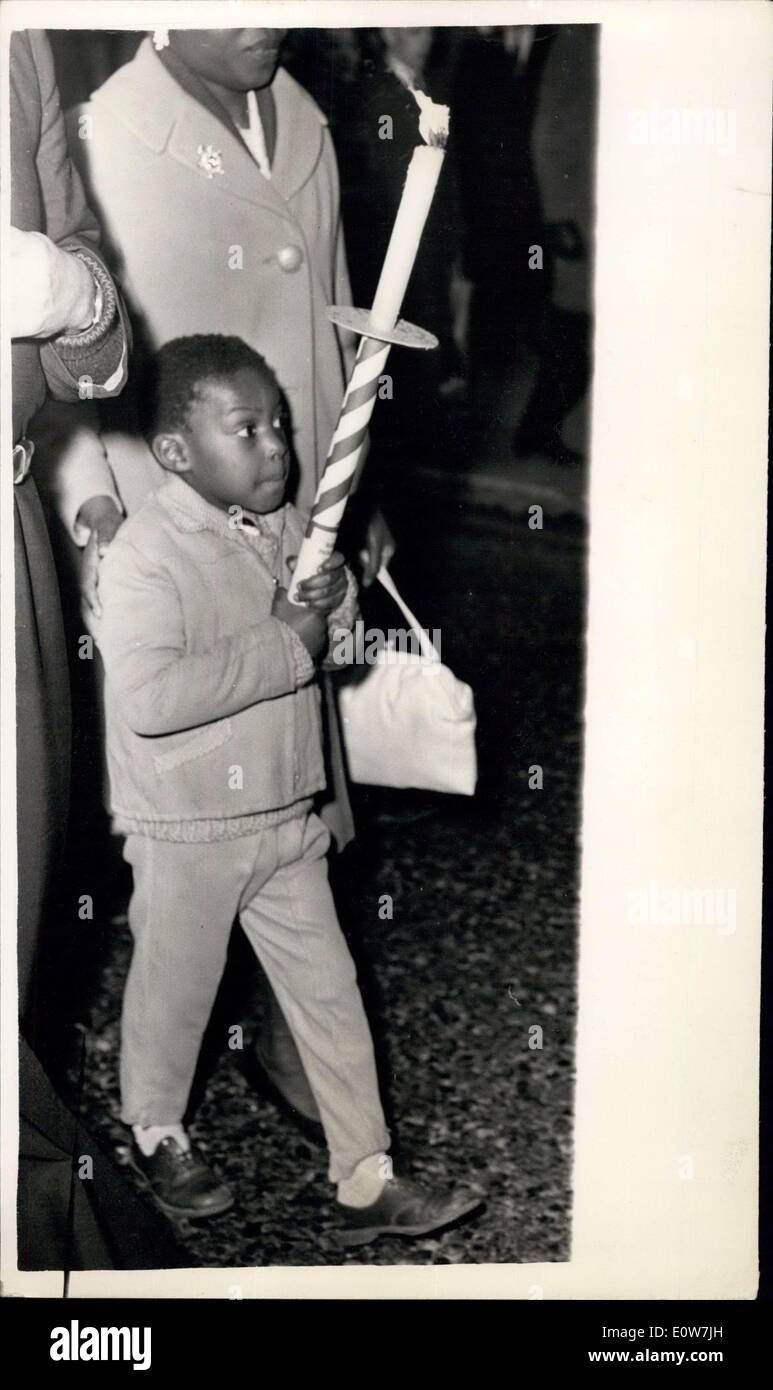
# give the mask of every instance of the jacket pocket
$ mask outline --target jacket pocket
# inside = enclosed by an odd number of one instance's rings
[[[225,744],[232,736],[232,727],[230,719],[226,718],[205,727],[183,742],[164,752],[153,754],[153,761],[157,775],[161,776],[211,752]]]

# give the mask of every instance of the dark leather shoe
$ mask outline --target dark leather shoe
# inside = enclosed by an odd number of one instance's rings
[[[457,1191],[442,1194],[424,1188],[411,1179],[395,1177],[385,1182],[383,1191],[376,1202],[364,1208],[354,1208],[339,1204],[343,1217],[340,1238],[343,1244],[354,1246],[365,1245],[380,1235],[420,1236],[447,1227],[469,1213],[483,1206],[483,1199]]]
[[[133,1136],[130,1151],[130,1160],[133,1166],[147,1181],[159,1206],[170,1216],[184,1216],[194,1218],[206,1218],[222,1214],[233,1206],[234,1198],[230,1188],[213,1174],[194,1145],[187,1152],[181,1149],[174,1138],[170,1136],[162,1140],[151,1156],[144,1155]]]

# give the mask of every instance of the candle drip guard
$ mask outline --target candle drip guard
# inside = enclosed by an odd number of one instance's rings
[[[438,346],[438,340],[435,335],[403,319],[399,319],[393,328],[379,328],[373,324],[370,310],[346,306],[328,306],[327,316],[336,326],[355,333],[361,337],[376,339],[382,342],[422,350],[432,350]]]

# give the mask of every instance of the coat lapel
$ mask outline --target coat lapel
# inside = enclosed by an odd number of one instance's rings
[[[272,168],[272,179],[286,201],[294,197],[312,176],[319,162],[322,152],[327,119],[305,91],[283,68],[279,68],[272,85],[276,106],[277,128],[276,146]]]
[[[287,211],[284,200],[271,180],[265,179],[241,138],[219,121],[217,117],[184,92],[176,121],[171,130],[167,150],[168,155],[194,170],[201,181],[205,191],[213,197],[224,195],[229,199],[238,198],[273,210],[285,216]]]
[[[134,59],[116,73],[92,100],[109,106],[115,116],[154,152],[163,152],[194,171],[209,194],[248,201],[287,216],[287,204],[315,172],[322,152],[325,118],[303,89],[280,67],[273,82],[277,120],[277,136],[271,181],[264,178],[243,141],[214,104],[206,106],[183,88],[154,52],[150,39],[144,40]]]

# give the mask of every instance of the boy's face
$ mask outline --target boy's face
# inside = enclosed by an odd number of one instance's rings
[[[189,410],[186,426],[178,433],[156,437],[154,450],[165,467],[177,470],[204,499],[224,511],[235,504],[255,513],[271,513],[282,504],[290,463],[289,449],[283,427],[281,396],[274,380],[256,368],[243,367],[227,379],[211,379],[203,383]]]

